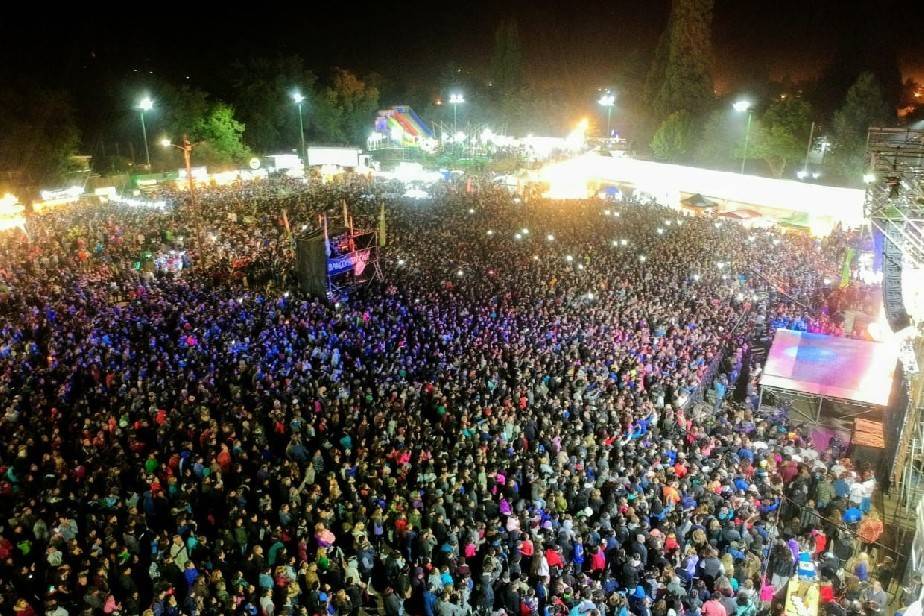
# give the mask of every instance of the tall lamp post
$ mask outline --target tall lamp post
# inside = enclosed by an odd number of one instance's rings
[[[607,89],[598,100],[598,104],[606,108],[607,116],[607,138],[609,138],[611,133],[611,115],[615,102],[615,95]]]
[[[188,137],[185,133],[183,136],[182,145],[173,144],[169,139],[165,138],[159,142],[164,148],[172,147],[183,152],[184,162],[191,199],[192,204],[195,205],[195,185],[193,180],[193,176],[191,168],[191,154],[195,144],[193,144],[189,141]]]
[[[749,136],[752,119],[752,102],[745,100],[739,100],[734,103],[733,107],[736,112],[748,112],[744,145],[740,174],[744,174],[747,158],[747,154],[749,142]]]
[[[296,103],[298,110],[300,133],[301,155],[305,157],[305,163],[307,166],[307,153],[305,144],[303,122],[302,104],[305,98],[299,91],[295,91],[292,95],[293,101]]]
[[[150,169],[151,163],[148,143],[146,134],[145,117],[145,112],[151,110],[153,107],[153,101],[150,97],[146,96],[138,103],[138,108],[140,111],[140,116],[146,159],[146,165],[148,169]]]
[[[464,95],[460,93],[451,93],[449,99],[449,101],[453,108],[453,134],[457,133],[457,109],[459,104],[463,104],[465,102]]]

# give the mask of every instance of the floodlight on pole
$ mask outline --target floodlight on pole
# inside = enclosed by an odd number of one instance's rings
[[[298,110],[300,133],[301,155],[305,157],[305,162],[307,165],[307,153],[305,145],[303,121],[302,103],[305,99],[304,95],[299,91],[297,90],[292,93],[292,100],[296,103]]]
[[[611,115],[615,102],[615,95],[608,90],[602,94],[598,100],[598,104],[606,108],[607,114],[607,137],[609,137],[611,133],[610,123],[611,121]]]
[[[145,121],[144,117],[145,113],[153,108],[154,102],[149,96],[144,96],[139,102],[137,108],[139,109],[146,159],[146,165],[150,170],[150,154],[147,139]]]
[[[464,104],[465,101],[463,93],[451,93],[449,98],[449,102],[453,108],[453,133],[457,132],[457,109],[459,104]]]
[[[747,153],[749,142],[749,136],[752,119],[752,104],[750,101],[741,99],[732,104],[735,111],[740,113],[747,112],[747,122],[741,168],[740,174],[744,174],[747,157]]]

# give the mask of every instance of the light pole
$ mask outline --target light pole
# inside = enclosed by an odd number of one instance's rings
[[[749,136],[752,119],[752,102],[745,100],[739,100],[734,103],[733,107],[736,112],[748,112],[743,154],[740,173],[744,175],[747,157],[747,153],[749,142]]]
[[[606,135],[609,139],[611,132],[611,114],[615,101],[615,95],[608,90],[601,95],[597,103],[606,108],[607,114],[607,131]]]
[[[815,125],[815,121],[812,121],[810,131],[803,168],[798,175],[800,179],[805,179],[808,175],[808,163],[813,141]]]
[[[450,96],[449,101],[453,108],[453,133],[455,134],[457,131],[457,109],[459,104],[463,104],[465,102],[464,95],[460,93],[451,93]]]
[[[300,133],[301,153],[305,158],[305,165],[307,165],[307,153],[305,145],[303,122],[302,104],[305,98],[299,91],[295,91],[292,95],[293,101],[296,103],[298,110]]]
[[[189,141],[188,136],[184,133],[183,138],[182,145],[173,144],[169,139],[165,138],[161,140],[160,144],[164,147],[173,147],[183,152],[184,162],[186,171],[189,190],[192,204],[195,205],[195,187],[191,167],[191,155],[194,145]]]
[[[145,111],[148,111],[153,108],[153,101],[150,97],[146,96],[138,103],[138,108],[140,111],[140,118],[142,130],[146,159],[146,165],[149,170],[151,165],[150,156],[146,133],[145,118],[144,120]]]

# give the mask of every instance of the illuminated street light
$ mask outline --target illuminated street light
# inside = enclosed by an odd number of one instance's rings
[[[305,145],[303,122],[303,118],[302,105],[305,99],[304,95],[297,90],[292,93],[292,99],[296,104],[298,109],[300,133],[301,155],[304,156],[305,163],[307,166],[307,153]]]
[[[607,114],[607,138],[609,138],[611,134],[610,121],[611,123],[611,115],[615,102],[615,95],[607,89],[598,100],[598,104],[606,108]]]
[[[733,105],[734,110],[739,113],[748,112],[747,121],[741,169],[740,173],[744,175],[747,156],[749,141],[749,136],[752,120],[752,102],[745,100],[738,100]]]
[[[150,168],[150,153],[146,133],[146,129],[144,116],[146,111],[150,111],[154,105],[153,100],[148,96],[146,96],[139,101],[138,108],[140,112],[140,116],[146,159],[146,165],[149,170]]]
[[[554,241],[555,239],[555,237],[552,233],[548,234],[546,239],[549,241]]]
[[[449,98],[449,102],[453,108],[453,132],[455,133],[457,129],[457,109],[459,104],[464,104],[465,101],[463,93],[451,93]]]
[[[640,255],[639,257],[639,261],[644,263],[647,259],[648,258],[644,255]]]

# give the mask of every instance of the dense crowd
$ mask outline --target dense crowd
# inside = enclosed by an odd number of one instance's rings
[[[521,201],[487,186],[442,186],[431,202],[388,201],[384,278],[332,302],[305,297],[295,289],[290,235],[347,200],[359,221],[377,213],[382,190],[361,179],[320,186],[275,180],[201,192],[195,203],[180,194],[165,194],[169,207],[83,206],[30,219],[27,236],[11,232],[0,239],[0,612],[19,614],[248,614],[427,615],[746,616],[779,608],[783,588],[806,551],[824,563],[820,572],[837,590],[832,597],[881,611],[886,597],[854,555],[854,527],[868,509],[875,478],[850,463],[836,444],[821,450],[783,418],[762,416],[740,388],[753,392],[749,337],[754,321],[778,309],[771,285],[785,284],[791,298],[811,298],[840,257],[832,247],[804,238],[757,232],[633,203]],[[158,270],[156,257],[182,251],[186,267],[178,272]]]

